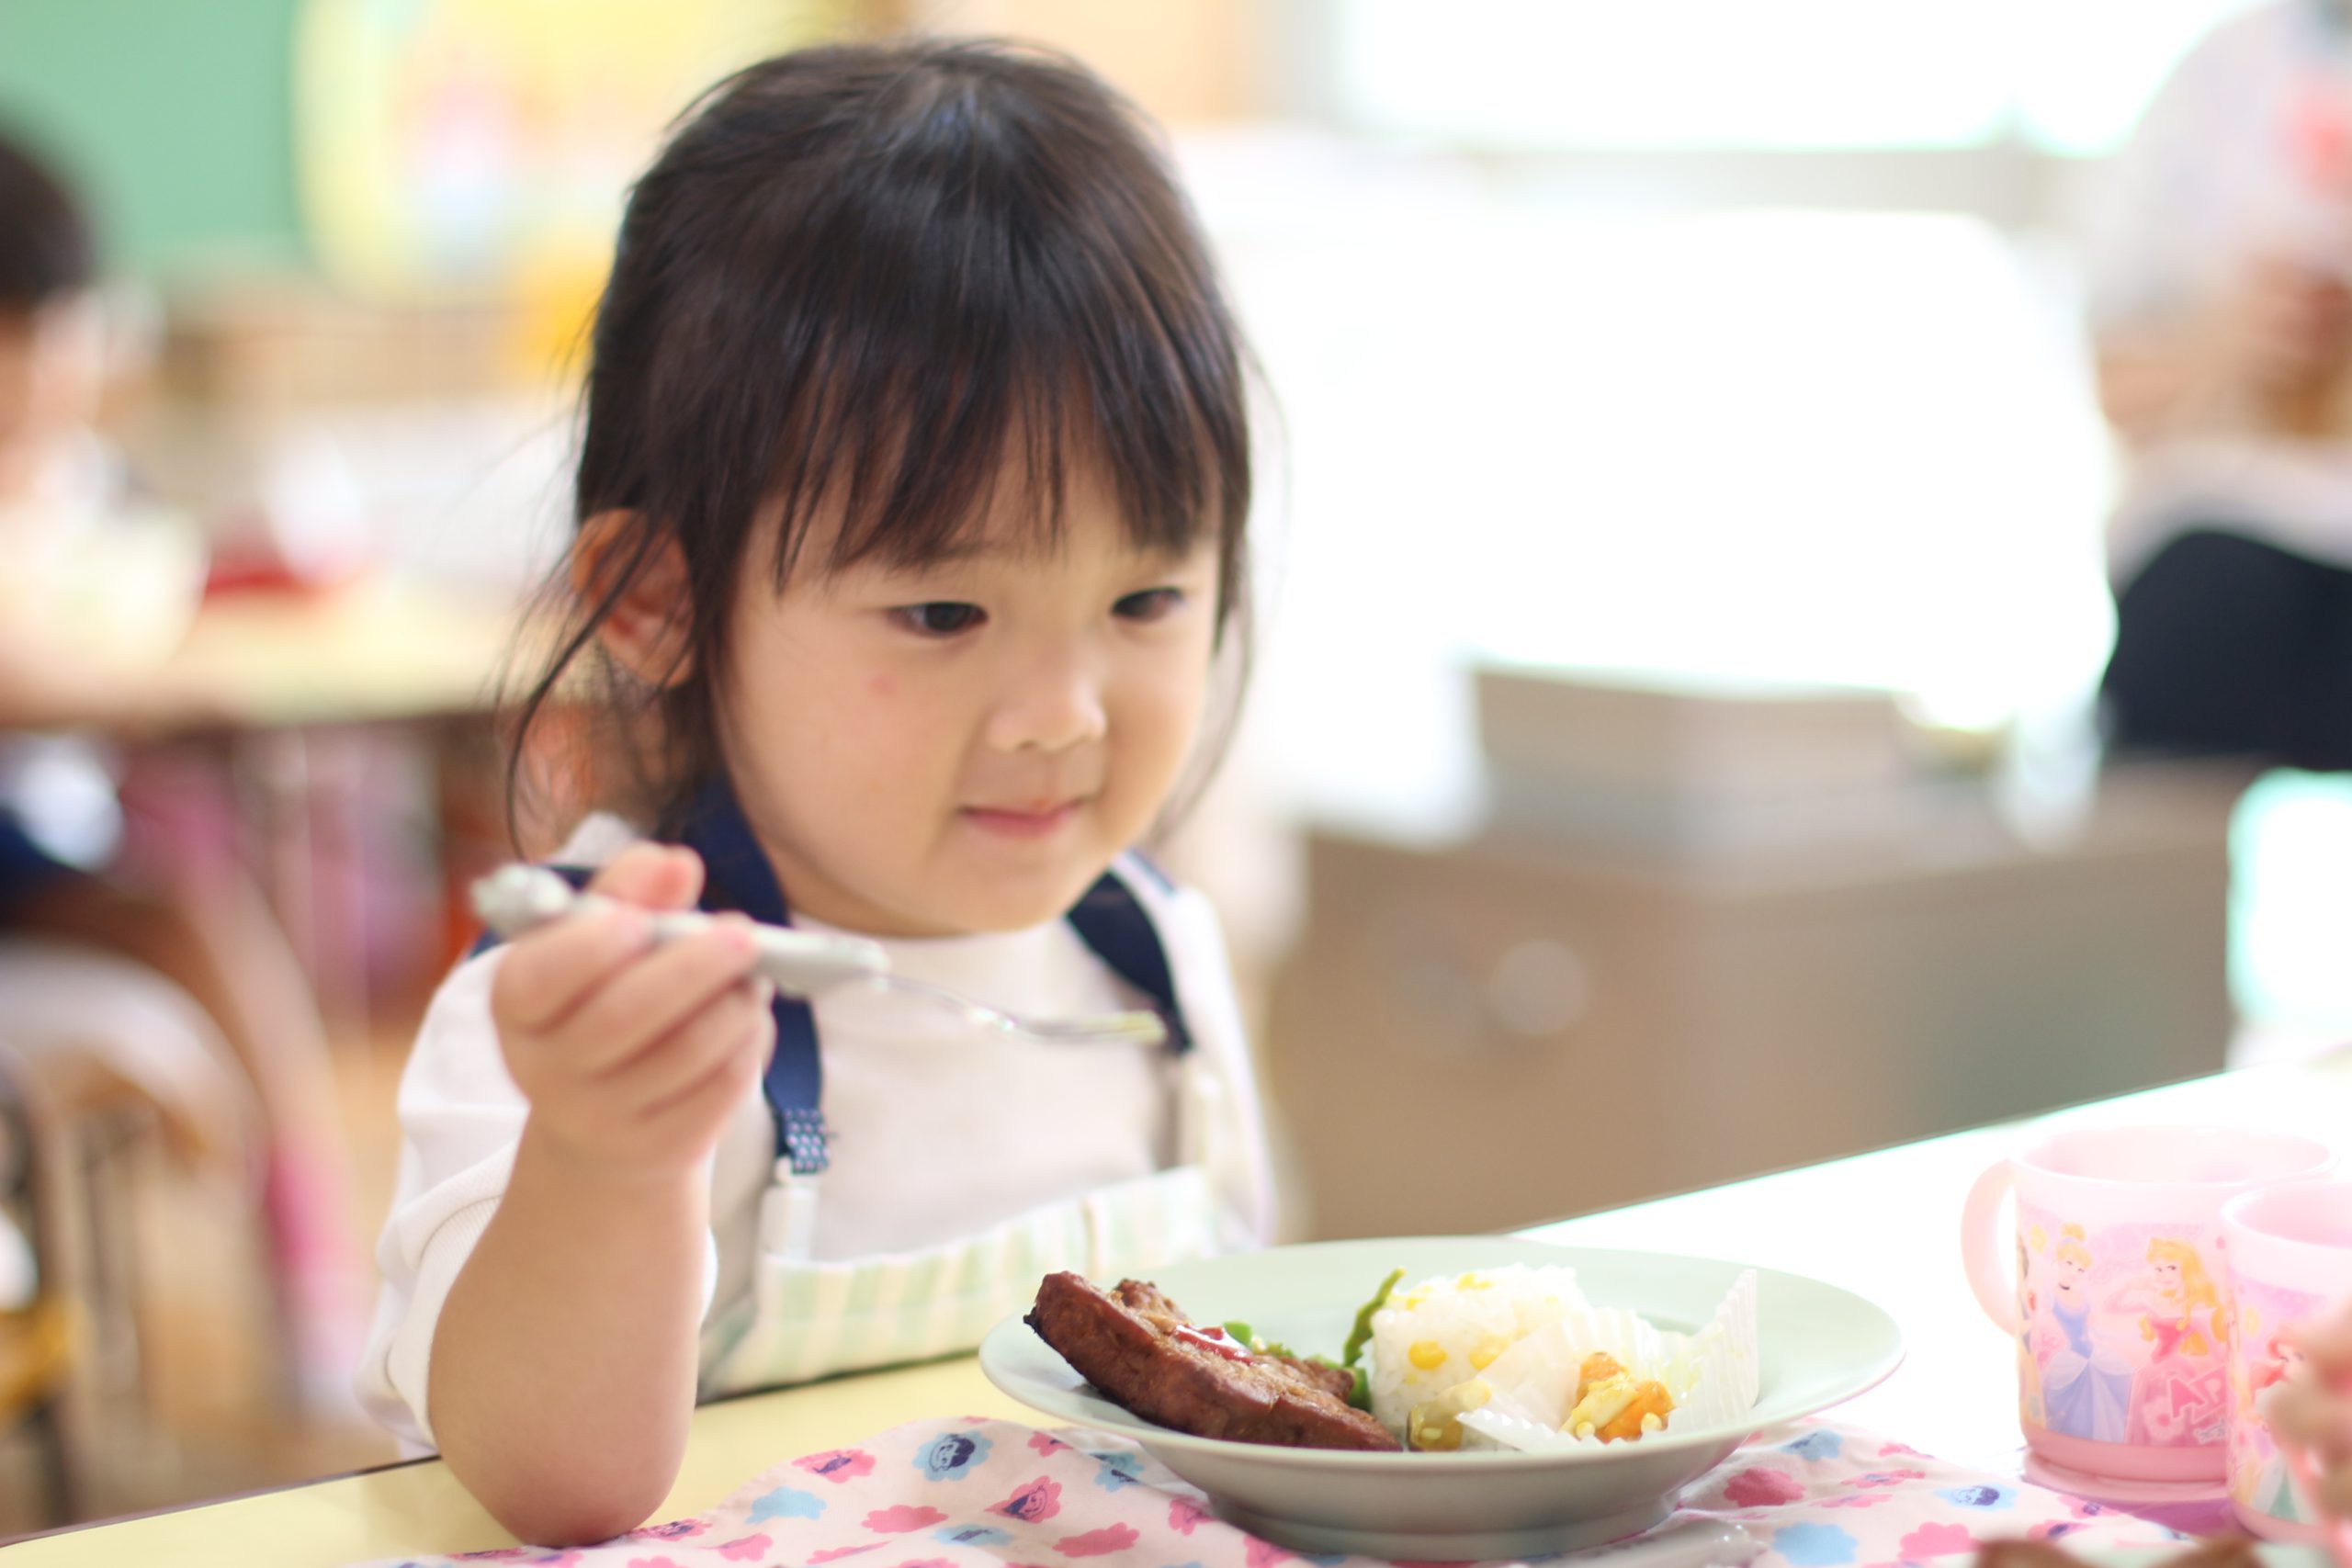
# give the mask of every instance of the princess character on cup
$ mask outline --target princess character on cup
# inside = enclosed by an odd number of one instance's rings
[[[2122,1442],[2130,1427],[2135,1370],[2131,1359],[2102,1338],[2094,1324],[2096,1305],[2086,1284],[2093,1259],[2082,1225],[2064,1224],[2055,1252],[2055,1276],[2050,1290],[2049,1319],[2056,1333],[2036,1332],[2034,1342],[2048,1428],[2062,1435],[2106,1442]]]
[[[2255,1446],[2264,1459],[2243,1502],[2270,1517],[2290,1523],[2307,1523],[2312,1517],[2296,1490],[2286,1455],[2279,1448],[2272,1430],[2271,1411],[2279,1394],[2308,1381],[2312,1368],[2300,1348],[2273,1335],[2264,1354],[2249,1363],[2248,1380],[2257,1436]]]
[[[2035,1254],[2046,1248],[2047,1231],[2036,1224],[2030,1229],[2031,1246],[2030,1249],[2028,1232],[2021,1228],[2016,1237],[2018,1269],[2018,1309],[2021,1414],[2027,1421],[2046,1426],[2040,1367],[2033,1349],[2036,1331],[2054,1332],[2046,1328],[2033,1265]]]
[[[2150,1359],[2134,1378],[2127,1440],[2138,1444],[2175,1447],[2222,1441],[2227,1419],[2227,1369],[2221,1353],[2226,1331],[2219,1289],[2193,1245],[2177,1238],[2162,1236],[2148,1243],[2145,1270],[2109,1295],[2109,1312],[2138,1311],[2140,1337],[2153,1348]]]

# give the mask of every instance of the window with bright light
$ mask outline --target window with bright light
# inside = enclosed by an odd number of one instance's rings
[[[1331,89],[1340,116],[1368,129],[1507,148],[1702,148],[1755,150],[1972,147],[2009,141],[2062,155],[2104,152],[2120,141],[2168,68],[2196,39],[2250,0],[1460,0],[1440,8],[1414,0],[1350,0],[1336,9]]]

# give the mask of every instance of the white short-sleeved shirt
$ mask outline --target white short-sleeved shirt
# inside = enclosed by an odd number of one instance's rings
[[[951,1242],[1028,1210],[1155,1172],[1174,1159],[1174,1054],[1165,1045],[1042,1043],[974,1029],[950,1010],[893,994],[847,989],[814,1002],[830,1153],[811,1256],[837,1261]],[[461,963],[435,997],[402,1080],[397,1104],[402,1133],[395,1194],[377,1253],[383,1286],[356,1384],[363,1404],[403,1439],[430,1446],[426,1370],[440,1307],[504,1191],[528,1107],[504,1069],[488,1007],[501,948]],[[1262,1126],[1216,916],[1201,896],[1132,877],[1164,944],[1193,1043],[1223,1080],[1228,1169],[1210,1171],[1227,1213],[1228,1245],[1261,1243],[1271,1224]],[[884,941],[893,969],[1018,1013],[1060,1018],[1144,1005],[1061,920],[1024,931],[959,938]],[[730,1118],[712,1157],[705,1325],[751,1292],[759,1208],[776,1158],[775,1122],[756,1089]],[[630,837],[614,818],[592,818],[558,859],[568,863],[601,863]]]
[[[2220,26],[2177,65],[2096,193],[2087,243],[2090,321],[2101,335],[2169,327],[2212,307],[2254,254],[2305,254],[2352,272],[2352,185],[2332,193],[2325,154],[2313,149],[2328,123],[2352,127],[2352,8],[2340,0],[2271,0]],[[2186,428],[2134,455],[2109,533],[2110,574],[2122,581],[2179,530],[2199,525],[2226,526],[2312,558],[2352,567],[2352,431],[2335,442],[2290,441],[2245,429]]]

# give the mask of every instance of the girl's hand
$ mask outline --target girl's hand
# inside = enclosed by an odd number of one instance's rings
[[[2325,383],[2343,367],[2352,348],[2352,295],[2340,274],[2283,254],[2254,256],[2242,269],[2219,314],[2214,352],[2217,367],[2230,384],[2260,396],[2297,392]]]
[[[696,1167],[715,1145],[727,1121],[763,1068],[773,1037],[772,986],[752,973],[755,958],[753,927],[743,916],[722,916],[710,930],[656,948],[644,911],[691,908],[700,890],[704,868],[691,851],[643,843],[631,847],[601,872],[591,888],[624,906],[559,921],[516,939],[494,977],[490,1007],[509,1072],[531,1105],[524,1143],[585,1172],[628,1180],[678,1174]]]
[[[2281,1442],[2303,1447],[2314,1462],[2319,1477],[2317,1503],[2339,1519],[2352,1518],[2352,1310],[2326,1321],[2308,1325],[2294,1337],[2307,1359],[2301,1374],[2283,1380],[2269,1391],[2268,1417],[2274,1436]]]

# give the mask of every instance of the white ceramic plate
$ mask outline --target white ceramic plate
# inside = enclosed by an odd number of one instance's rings
[[[1498,1558],[1583,1549],[1648,1529],[1667,1515],[1680,1489],[1721,1462],[1754,1430],[1815,1413],[1869,1389],[1891,1374],[1903,1358],[1899,1329],[1883,1309],[1849,1292],[1804,1277],[1758,1269],[1760,1400],[1749,1418],[1731,1427],[1679,1431],[1561,1454],[1358,1452],[1272,1447],[1192,1437],[1139,1418],[1102,1396],[1015,1315],[992,1329],[978,1349],[982,1369],[1000,1390],[1051,1416],[1133,1439],[1172,1472],[1202,1488],[1224,1517],[1257,1535],[1299,1551],[1428,1561]],[[1356,1310],[1394,1268],[1411,1280],[1517,1263],[1570,1265],[1595,1305],[1634,1308],[1665,1328],[1692,1331],[1705,1324],[1743,1265],[1662,1254],[1565,1247],[1501,1236],[1348,1241],[1284,1247],[1166,1268],[1152,1279],[1200,1323],[1246,1319],[1260,1335],[1311,1353],[1338,1354]]]

